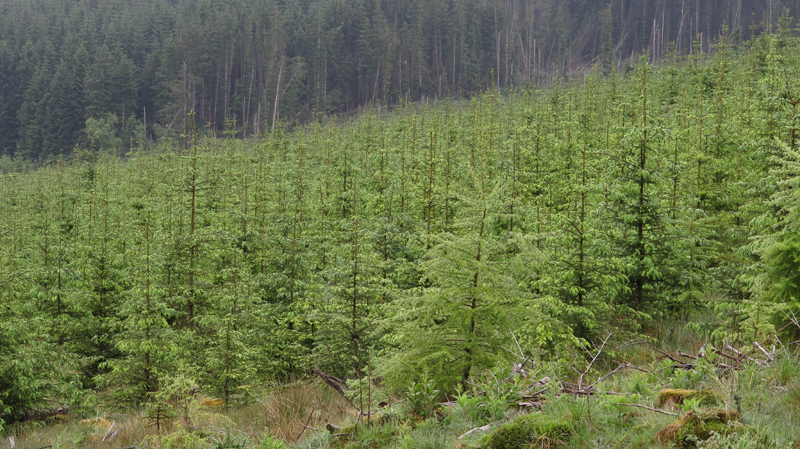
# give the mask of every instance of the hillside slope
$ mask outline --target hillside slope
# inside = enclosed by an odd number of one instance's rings
[[[736,345],[795,340],[799,330],[790,320],[797,308],[796,201],[797,164],[798,40],[786,35],[767,35],[734,52],[722,40],[712,59],[680,58],[655,67],[643,60],[625,77],[592,73],[584,81],[504,95],[488,92],[470,101],[430,103],[387,112],[375,109],[345,123],[315,124],[286,133],[281,127],[261,138],[240,140],[231,128],[222,139],[192,131],[177,140],[162,139],[156,149],[138,148],[122,159],[97,148],[32,172],[5,173],[0,179],[0,357],[9,367],[0,391],[2,419],[9,423],[29,418],[47,404],[92,405],[97,398],[128,408],[156,402],[175,379],[190,378],[208,395],[232,402],[253,385],[310,373],[314,366],[337,378],[374,377],[387,392],[400,392],[426,377],[439,395],[452,394],[492,368],[516,361],[515,351],[549,363],[574,359],[583,344],[597,344],[610,334],[613,346],[663,335],[662,320],[710,310],[702,329],[709,341]]]

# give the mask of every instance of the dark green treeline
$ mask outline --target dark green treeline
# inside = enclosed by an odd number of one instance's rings
[[[155,150],[137,146],[125,160],[96,147],[77,153],[71,163],[57,162],[31,173],[5,173],[0,178],[0,342],[2,418],[11,422],[48,397],[74,403],[90,389],[107,391],[123,403],[139,404],[151,398],[165,376],[188,372],[210,394],[226,399],[240,395],[242,385],[308,372],[313,365],[340,377],[362,376],[366,367],[389,389],[401,389],[427,371],[445,392],[508,357],[516,339],[526,352],[544,358],[566,355],[576,338],[595,340],[611,333],[622,342],[651,327],[654,318],[711,308],[718,318],[709,332],[733,342],[765,338],[780,330],[788,312],[798,310],[796,224],[798,185],[797,117],[800,93],[798,40],[783,28],[781,34],[761,36],[736,52],[725,39],[715,44],[714,53],[666,60],[657,68],[642,59],[628,75],[592,73],[584,80],[502,96],[491,91],[468,101],[409,106],[390,113],[373,108],[346,124],[313,124],[287,133],[282,126],[256,139],[238,139],[233,122],[223,136],[197,130],[197,114],[186,115],[188,132],[178,140],[162,139]]]
[[[391,1],[359,0],[247,0],[7,0],[0,3],[0,152],[38,160],[71,152],[76,145],[127,148],[139,141],[187,132],[186,112],[195,109],[197,127],[219,129],[231,118],[244,135],[273,128],[278,121],[306,123],[320,114],[349,112],[366,105],[396,105],[404,101],[470,94],[483,89],[550,80],[557,74],[572,74],[601,61],[608,71],[647,48],[655,62],[675,48],[680,53],[707,52],[726,23],[734,44],[763,29],[770,30],[784,11],[797,11],[797,1],[669,0],[558,1],[554,0],[413,0]]]

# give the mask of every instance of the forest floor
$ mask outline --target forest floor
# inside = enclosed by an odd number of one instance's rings
[[[525,356],[516,367],[500,367],[472,380],[470,389],[452,394],[444,403],[432,383],[422,379],[401,395],[389,396],[377,389],[351,390],[346,398],[314,376],[275,386],[250,388],[247,395],[225,406],[221,400],[190,392],[167,397],[159,415],[151,409],[116,414],[100,406],[90,415],[65,414],[18,425],[0,446],[27,449],[79,447],[92,448],[305,448],[554,448],[558,447],[595,448],[701,447],[706,448],[800,448],[800,361],[795,344],[778,342],[710,342],[704,337],[702,324],[661,323],[660,337],[644,338],[613,348],[597,342],[581,357],[554,362],[532,361]]]

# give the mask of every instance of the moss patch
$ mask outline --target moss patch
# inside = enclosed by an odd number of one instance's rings
[[[686,413],[677,421],[668,424],[656,434],[656,440],[661,443],[675,442],[678,447],[689,448],[696,447],[696,442],[706,440],[714,433],[725,436],[745,428],[738,421],[740,416],[736,410],[715,409],[699,412],[691,411]]]
[[[700,399],[700,406],[710,407],[718,405],[719,401],[718,395],[711,390],[696,390],[674,389],[665,389],[658,392],[657,400],[657,407],[667,410],[674,410],[676,405],[682,405],[686,399]]]
[[[657,432],[655,437],[658,442],[663,444],[675,441],[678,433],[681,429],[681,425],[679,421],[675,421],[668,424],[661,429]]]
[[[517,449],[531,447],[533,442],[533,447],[548,449],[560,447],[564,447],[572,434],[572,427],[569,421],[552,419],[539,414],[528,414],[517,417],[511,422],[500,427],[494,432],[481,439],[480,445],[481,449]]]

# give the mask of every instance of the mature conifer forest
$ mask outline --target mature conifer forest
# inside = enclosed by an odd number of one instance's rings
[[[738,44],[764,31],[771,32],[781,14],[798,12],[798,0],[495,0],[319,0],[5,0],[0,3],[0,153],[50,161],[79,147],[118,146],[128,149],[138,141],[189,132],[188,111],[195,110],[197,127],[222,130],[231,119],[243,136],[274,129],[279,122],[308,123],[325,114],[349,114],[369,106],[389,106],[431,98],[462,97],[495,87],[536,84],[583,71],[598,63],[620,69],[647,48],[652,62],[666,58],[673,49],[682,54],[711,51],[714,40],[727,25],[730,42]]]
[[[357,2],[83,2],[11,0],[0,4],[1,155],[0,160],[0,432],[0,447],[353,448],[693,447],[754,449],[799,447],[800,222],[796,223],[799,175],[800,39],[785,8],[759,27],[747,27],[755,2],[658,2],[661,18],[637,31],[627,9],[655,3],[444,2],[365,4]],[[564,15],[570,35],[557,38],[549,28],[524,28],[538,8]],[[549,54],[539,62],[525,62],[532,29]],[[711,40],[694,30],[711,30],[723,22],[733,24]],[[713,14],[690,25],[689,6]],[[433,8],[464,8],[463,15],[423,13]],[[465,16],[481,26],[458,25]]]

